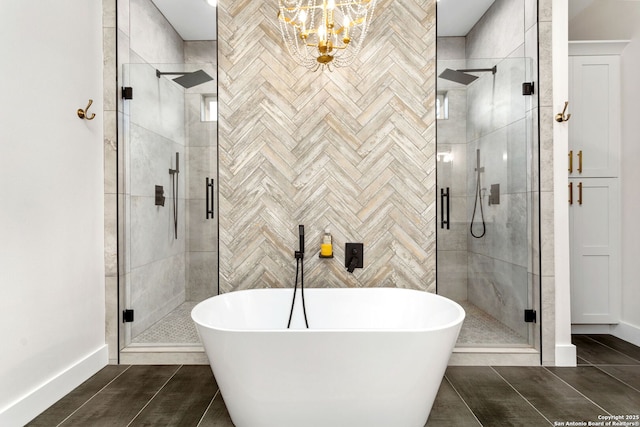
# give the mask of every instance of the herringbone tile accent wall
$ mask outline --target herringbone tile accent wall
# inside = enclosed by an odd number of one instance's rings
[[[357,63],[348,68],[315,73],[295,64],[282,44],[277,21],[277,0],[219,0],[219,170],[220,292],[251,288],[293,287],[296,269],[294,253],[298,245],[298,223],[306,226],[305,287],[397,287],[435,291],[435,0],[380,0],[370,31]],[[344,242],[364,242],[364,267],[349,275],[344,266]],[[335,259],[319,259],[318,254],[322,231],[329,226],[333,235]]]

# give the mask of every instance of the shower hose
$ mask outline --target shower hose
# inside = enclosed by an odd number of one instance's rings
[[[287,326],[289,330],[291,322],[294,308],[296,293],[298,285],[298,278],[300,272],[300,278],[301,296],[305,323],[307,330],[309,327],[307,319],[305,304],[304,291],[304,270],[303,255],[299,257],[296,253],[296,275],[295,280],[294,291],[291,306],[290,314]]]
[[[480,178],[480,174],[481,172],[478,164],[477,172],[476,187],[475,194],[474,207],[470,225],[470,234],[475,238],[481,238],[485,235],[486,231],[486,226],[484,217],[483,213],[482,200]],[[480,203],[480,214],[481,220],[482,230],[481,234],[477,235],[474,232],[474,224],[478,202]]]

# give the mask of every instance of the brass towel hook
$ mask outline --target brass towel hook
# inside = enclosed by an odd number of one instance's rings
[[[95,113],[91,114],[91,116],[88,115],[88,111],[94,100],[90,99],[89,100],[87,107],[83,110],[84,109],[79,109],[77,110],[77,114],[79,118],[88,120],[92,120],[94,119],[96,114]]]
[[[560,113],[556,114],[555,119],[558,122],[565,122],[569,120],[571,116],[571,114],[565,114],[569,103],[570,102],[566,101],[562,113]]]

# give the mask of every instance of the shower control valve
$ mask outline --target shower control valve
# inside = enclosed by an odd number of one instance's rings
[[[356,267],[357,268],[363,268],[363,243],[345,243],[345,266],[348,272],[352,274]]]

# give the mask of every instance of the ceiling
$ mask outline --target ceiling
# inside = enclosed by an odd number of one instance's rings
[[[630,40],[640,31],[640,0],[569,0],[569,40]]]
[[[438,0],[437,5],[437,35],[441,37],[466,36],[473,27],[485,13],[494,2],[496,0]]]
[[[209,5],[206,0],[152,0],[156,6],[179,34],[184,41],[205,40],[216,40],[216,8]]]
[[[640,0],[569,0],[569,40],[603,40],[630,39],[637,30],[640,19]],[[206,0],[152,0],[184,40],[216,40],[216,8],[209,6]],[[437,0],[437,26],[438,36],[466,36],[495,0]],[[605,22],[615,22],[615,25],[604,25]]]
[[[216,40],[216,9],[208,5],[206,0],[151,0],[173,26],[184,40]],[[438,30],[438,36],[465,36],[482,16],[495,0],[438,0],[437,6]]]

